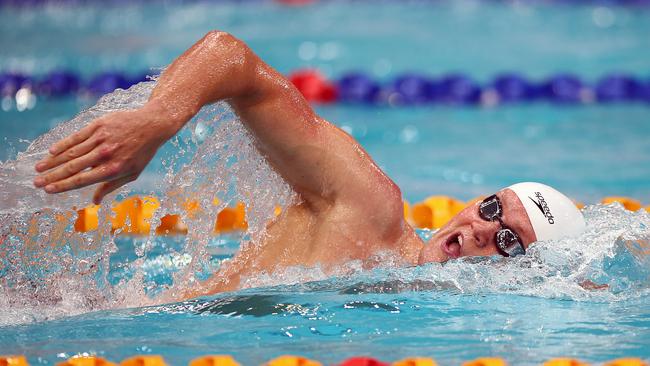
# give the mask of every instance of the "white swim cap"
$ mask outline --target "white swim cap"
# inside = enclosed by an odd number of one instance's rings
[[[571,200],[563,194],[551,187],[540,183],[530,182],[523,182],[506,187],[517,195],[524,207],[527,213],[538,241],[546,240],[579,235],[584,231],[586,226],[583,215]]]

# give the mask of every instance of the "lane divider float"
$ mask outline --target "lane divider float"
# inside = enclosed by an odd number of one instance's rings
[[[317,69],[297,69],[287,76],[307,100],[314,103],[329,104],[334,103],[393,106],[439,104],[448,105],[471,105],[494,106],[502,104],[544,102],[563,105],[570,104],[607,104],[617,102],[635,102],[650,103],[650,80],[625,73],[617,72],[606,73],[594,82],[586,81],[571,73],[559,73],[545,78],[533,80],[517,72],[505,72],[496,75],[490,80],[481,84],[468,75],[460,73],[443,74],[435,77],[424,73],[402,73],[389,80],[377,80],[365,72],[357,71],[346,72],[335,79],[329,79]],[[129,74],[114,71],[102,72],[85,79],[70,70],[54,70],[44,75],[35,76],[17,72],[0,72],[0,96],[11,99],[20,95],[23,100],[26,94],[48,97],[59,97],[79,95],[101,96],[118,88],[125,89],[139,82],[149,80],[148,72]]]
[[[340,366],[438,366],[434,359],[422,357],[416,357],[408,358],[391,363],[382,361],[371,357],[360,356],[349,358],[335,365]],[[263,366],[323,366],[320,362],[300,356],[290,355],[283,355],[264,363]],[[241,366],[231,355],[208,355],[191,360],[188,366]],[[57,366],[116,366],[118,365],[98,356],[75,356],[57,364]],[[163,357],[158,355],[138,355],[121,361],[118,366],[168,366]],[[464,362],[461,366],[508,366],[507,360],[499,357],[486,357]],[[604,363],[603,366],[650,366],[647,362],[639,358],[619,358]],[[541,366],[589,366],[589,364],[577,359],[567,358],[555,358],[544,362]],[[0,366],[30,366],[25,357],[20,355],[4,356],[0,355]]]
[[[112,204],[112,213],[109,217],[112,233],[123,235],[149,235],[152,231],[157,235],[186,235],[189,227],[182,221],[183,216],[190,220],[204,212],[198,200],[187,200],[181,205],[185,214],[167,214],[161,217],[157,226],[152,227],[152,221],[156,212],[160,207],[160,200],[154,196],[132,196]],[[465,202],[452,197],[441,195],[434,195],[414,204],[404,201],[404,217],[413,227],[421,229],[437,229],[443,226],[462,210],[482,200],[484,196],[480,196]],[[244,202],[236,202],[234,206],[226,207],[217,213],[212,234],[217,235],[248,230],[247,211]],[[74,230],[78,232],[88,232],[97,230],[99,226],[99,205],[90,205],[76,211],[77,217],[74,223]],[[628,210],[633,211],[644,210],[650,213],[650,205],[643,207],[640,201],[628,197],[616,196],[604,197],[599,203],[606,204],[619,203]],[[282,211],[282,207],[276,206],[273,215],[278,216]],[[576,202],[576,207],[583,208],[584,204]],[[220,200],[214,199],[213,204],[218,205]]]

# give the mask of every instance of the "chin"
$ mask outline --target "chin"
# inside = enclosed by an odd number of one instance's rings
[[[434,237],[429,240],[422,249],[419,256],[418,260],[418,264],[421,265],[432,262],[436,262],[439,263],[447,261],[449,258],[441,249],[441,244],[442,236],[437,233]]]

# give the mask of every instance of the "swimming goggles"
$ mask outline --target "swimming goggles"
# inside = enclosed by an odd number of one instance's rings
[[[506,257],[514,257],[521,254],[525,254],[525,249],[519,236],[511,229],[504,224],[501,218],[503,210],[499,199],[496,195],[492,195],[483,200],[479,206],[479,215],[483,220],[490,221],[498,221],[502,228],[496,232],[495,237],[496,247],[500,254]]]

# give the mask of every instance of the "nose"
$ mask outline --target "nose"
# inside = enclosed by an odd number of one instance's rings
[[[477,246],[482,248],[486,246],[491,244],[494,239],[494,236],[500,226],[499,221],[488,221],[484,220],[479,217],[471,223],[470,227],[477,242]]]

